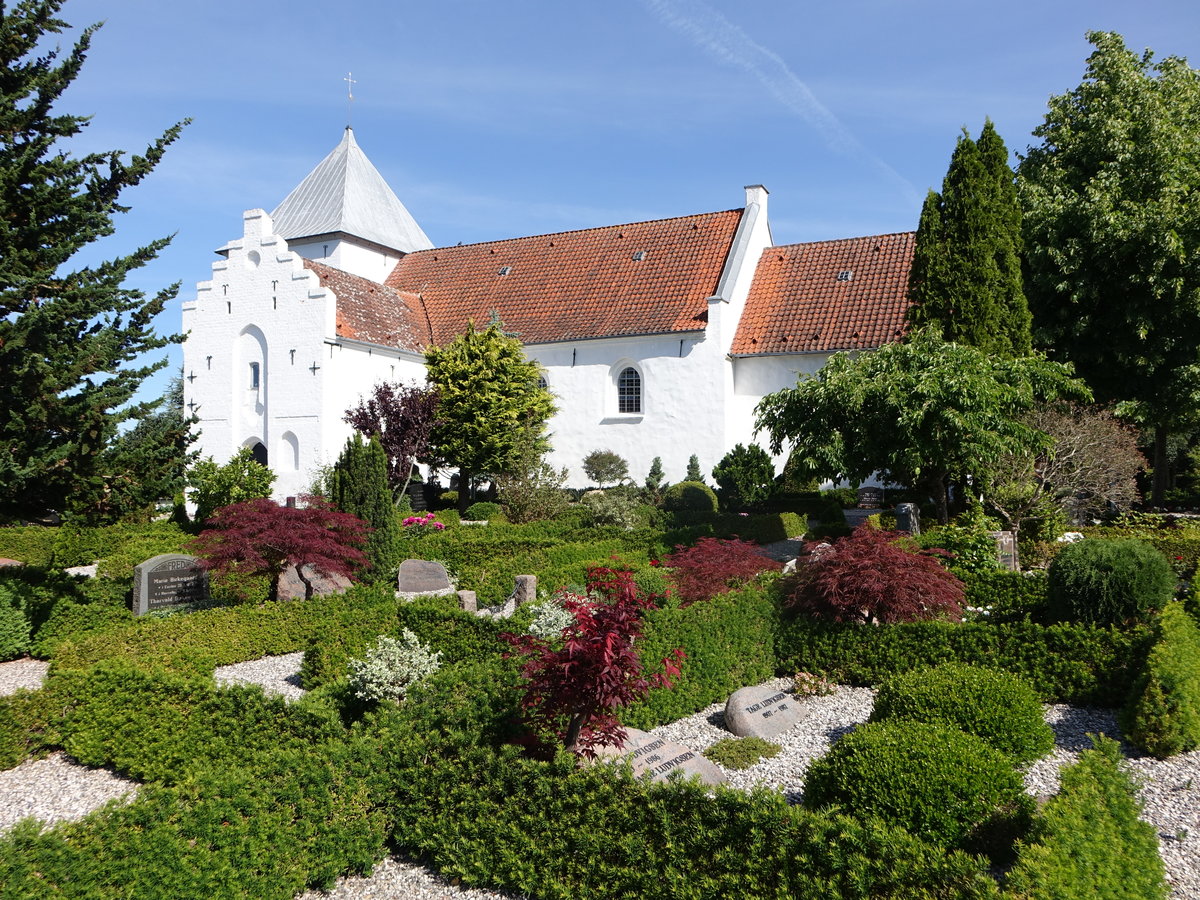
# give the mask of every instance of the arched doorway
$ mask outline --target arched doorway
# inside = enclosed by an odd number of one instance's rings
[[[251,446],[251,451],[253,460],[263,466],[267,466],[268,462],[268,455],[266,447],[261,442],[257,442]]]

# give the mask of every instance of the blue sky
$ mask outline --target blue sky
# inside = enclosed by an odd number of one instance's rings
[[[68,0],[61,15],[75,27],[104,20],[81,76],[60,105],[62,111],[94,116],[78,148],[143,150],[149,139],[180,118],[194,119],[153,176],[123,198],[133,207],[97,252],[113,256],[159,235],[175,234],[172,246],[130,281],[147,292],[181,280],[180,296],[159,323],[162,332],[179,329],[179,305],[209,273],[214,248],[241,234],[241,210],[274,207],[337,142],[348,117],[345,74],[354,72],[352,121],[358,142],[436,244],[488,240],[738,207],[747,183],[768,187],[774,239],[778,244],[914,230],[925,191],[940,186],[956,136],[965,126],[975,135],[988,116],[1016,154],[1029,145],[1051,95],[1073,89],[1083,76],[1089,30],[1118,30],[1131,48],[1187,57],[1200,67],[1200,4],[1193,0],[1061,0],[1007,3],[750,0],[608,0],[604,3],[360,0],[337,3],[207,0]],[[155,378],[147,393],[159,394],[165,379]]]

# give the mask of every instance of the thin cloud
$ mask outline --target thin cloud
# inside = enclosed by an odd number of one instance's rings
[[[643,0],[646,6],[665,24],[682,34],[707,53],[723,63],[739,68],[756,78],[782,105],[812,126],[832,150],[841,154],[860,159],[877,169],[901,188],[910,199],[919,200],[918,194],[911,183],[885,162],[868,151],[816,97],[804,82],[797,77],[779,55],[751,39],[744,31],[702,0]]]

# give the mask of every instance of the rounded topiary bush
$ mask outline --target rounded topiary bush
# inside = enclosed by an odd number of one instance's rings
[[[902,721],[865,724],[836,743],[827,755],[815,761],[806,772],[804,805],[814,809],[837,804],[860,819],[876,816],[941,846],[968,849],[1001,856],[1010,850],[1012,840],[1029,825],[1033,802],[1022,790],[1022,780],[1007,756],[975,736],[947,726]]]
[[[718,505],[717,497],[711,488],[702,482],[690,481],[684,481],[671,485],[665,492],[663,498],[663,508],[672,511],[687,511],[716,512]]]
[[[1067,546],[1056,556],[1048,571],[1048,613],[1054,619],[1062,621],[1078,621],[1102,625],[1113,625],[1146,620],[1152,611],[1161,610],[1174,596],[1177,577],[1165,557],[1147,543],[1133,539],[1109,540],[1089,539]]]
[[[503,511],[499,504],[487,501],[478,501],[468,506],[462,519],[470,521],[497,520],[503,518]]]
[[[870,721],[906,720],[953,727],[978,737],[1018,762],[1031,762],[1050,751],[1054,744],[1053,732],[1044,720],[1043,708],[1032,686],[1019,676],[999,670],[956,663],[949,663],[899,674],[880,685]]]

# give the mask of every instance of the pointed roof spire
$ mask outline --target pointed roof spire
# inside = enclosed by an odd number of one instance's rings
[[[347,127],[340,142],[283,201],[272,213],[276,233],[288,240],[341,232],[407,253],[433,247],[432,243],[357,144],[351,128]]]

